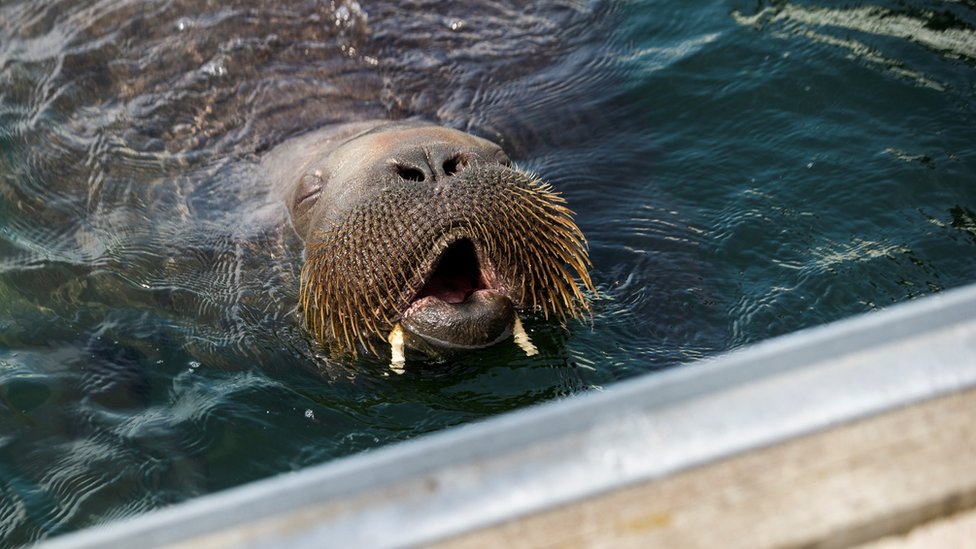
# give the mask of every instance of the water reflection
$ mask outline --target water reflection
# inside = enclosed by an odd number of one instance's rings
[[[881,67],[890,73],[938,90],[944,90],[947,83],[939,80],[937,75],[928,75],[916,69],[901,56],[897,55],[900,40],[909,41],[951,58],[971,63],[976,61],[976,31],[966,7],[946,5],[943,9],[937,10],[901,5],[897,8],[870,6],[831,8],[815,6],[803,6],[786,2],[777,2],[750,15],[737,11],[732,14],[739,24],[771,29],[774,34],[784,36],[795,35],[849,51],[854,57]]]

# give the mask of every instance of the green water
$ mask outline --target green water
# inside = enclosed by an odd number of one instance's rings
[[[552,2],[523,7],[497,2],[455,7],[438,3],[95,1],[34,2],[0,1],[0,545],[19,545],[553,399],[572,396],[761,340],[974,282],[976,272],[976,4],[972,2]],[[525,322],[541,355],[528,358],[512,344],[441,363],[416,362],[402,375],[389,375],[384,358],[331,359],[309,342],[293,312],[302,248],[254,168],[263,152],[292,134],[351,118],[418,116],[498,140],[521,167],[539,173],[568,199],[589,242],[597,291],[591,319],[562,326],[531,317]]]

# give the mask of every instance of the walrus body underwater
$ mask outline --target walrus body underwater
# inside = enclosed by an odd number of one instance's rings
[[[517,309],[539,311],[547,317],[577,316],[587,307],[577,279],[590,289],[585,242],[562,199],[537,179],[517,169],[498,145],[467,133],[422,122],[373,120],[328,127],[291,140],[269,153],[262,163],[276,194],[285,198],[293,227],[304,242],[306,257],[302,274],[301,305],[309,332],[319,341],[343,352],[363,347],[376,351],[376,336],[385,335],[391,344],[393,365],[403,365],[403,344],[436,354],[487,347],[511,336],[530,354],[535,352],[517,316]]]

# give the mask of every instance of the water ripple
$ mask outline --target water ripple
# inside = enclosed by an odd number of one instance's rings
[[[619,379],[670,367],[769,337],[972,281],[976,225],[973,81],[976,17],[969,3],[869,2],[850,7],[782,2],[643,3],[556,0],[519,6],[496,0],[463,3],[247,0],[202,5],[198,0],[0,1],[0,545],[17,545],[510,410],[603,387]],[[538,173],[566,197],[589,241],[596,289],[590,318],[561,325],[528,316],[524,323],[541,353],[529,358],[512,344],[448,360],[411,360],[404,375],[391,375],[385,357],[333,357],[305,337],[294,308],[303,245],[289,228],[280,198],[269,195],[257,162],[264,151],[296,133],[350,119],[417,117],[499,140],[520,167]]]
[[[972,22],[976,16],[970,7],[963,5],[937,11],[910,7],[897,9],[869,6],[839,9],[801,6],[784,2],[773,7],[765,7],[752,15],[734,12],[734,17],[739,24],[761,28],[770,27],[785,36],[800,35],[813,41],[848,50],[853,55],[867,62],[881,67],[893,74],[910,79],[921,85],[944,91],[946,84],[936,77],[912,68],[895,56],[884,52],[892,48],[882,39],[893,38],[910,41],[951,58],[976,63],[976,28]],[[863,40],[852,36],[864,36]]]

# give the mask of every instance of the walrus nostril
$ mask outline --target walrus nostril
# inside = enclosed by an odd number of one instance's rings
[[[442,168],[445,174],[449,176],[454,175],[462,170],[467,164],[467,159],[461,155],[457,155],[446,160],[443,164]]]
[[[400,165],[396,166],[397,173],[403,180],[418,182],[423,182],[426,178],[424,172],[419,169]]]

